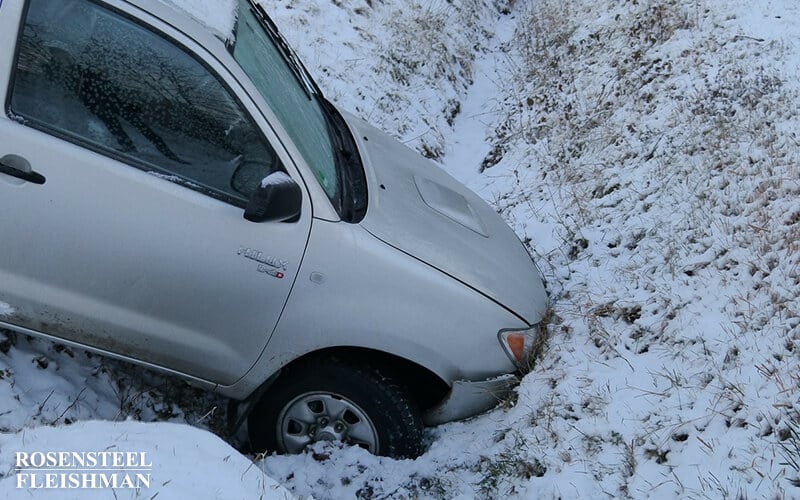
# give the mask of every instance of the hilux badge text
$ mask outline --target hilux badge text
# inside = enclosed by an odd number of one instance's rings
[[[259,272],[264,273],[279,279],[283,279],[289,264],[288,262],[271,256],[265,255],[264,252],[255,249],[244,247],[239,247],[237,254],[255,262],[259,263],[257,270]]]

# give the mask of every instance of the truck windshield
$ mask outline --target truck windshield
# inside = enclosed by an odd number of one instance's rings
[[[255,0],[239,0],[239,13],[234,41],[228,46],[233,56],[274,112],[343,220],[347,222],[358,222],[364,217],[367,207],[367,181],[355,141],[340,113],[328,102],[261,6]]]

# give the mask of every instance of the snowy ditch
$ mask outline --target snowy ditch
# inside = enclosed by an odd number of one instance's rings
[[[800,9],[788,0],[756,5],[742,0],[676,0],[656,5],[611,0],[570,2],[394,2],[264,2],[331,98],[426,154],[492,202],[530,247],[546,276],[555,308],[549,342],[537,367],[523,379],[514,402],[482,416],[428,430],[428,451],[417,460],[398,461],[369,455],[362,450],[321,446],[303,455],[258,457],[256,469],[298,494],[324,498],[461,498],[511,496],[526,498],[789,497],[800,495],[800,392],[800,177],[797,134],[800,117]],[[97,433],[97,447],[139,442],[156,456],[189,456],[199,471],[214,469],[215,479],[195,479],[208,492],[240,481],[244,458],[202,430],[133,423],[63,426],[76,421],[127,419],[187,423],[221,433],[224,402],[151,373],[47,343],[0,334],[0,428],[0,473],[10,469],[9,451],[27,434],[54,433],[67,444]],[[253,476],[244,486],[244,496],[262,494],[269,480]],[[184,472],[181,464],[165,459],[162,477],[179,478]],[[214,451],[201,453],[186,444],[195,439]]]

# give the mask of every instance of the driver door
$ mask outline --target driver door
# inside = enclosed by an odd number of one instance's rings
[[[202,59],[202,49],[191,52],[192,43],[178,33],[162,34],[123,13],[87,0],[30,0],[18,38],[13,79],[7,89],[10,113],[0,121],[0,236],[0,301],[8,303],[15,312],[0,321],[222,385],[232,384],[253,365],[268,341],[291,290],[310,231],[311,208],[306,191],[298,221],[254,224],[243,219],[243,210],[252,191],[272,171],[286,171],[285,151],[271,147],[269,127],[217,61]],[[17,6],[12,3],[0,13],[0,29],[18,29],[10,17]],[[296,172],[287,172],[302,186]]]

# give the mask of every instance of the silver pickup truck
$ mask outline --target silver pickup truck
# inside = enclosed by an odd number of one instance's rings
[[[239,0],[236,27],[225,36],[156,0],[0,0],[0,92],[5,102],[0,131],[0,327],[95,351],[170,373],[239,402],[231,413],[232,426],[245,425],[253,447],[296,454],[315,441],[340,440],[386,456],[415,456],[422,452],[422,428],[484,412],[514,386],[516,372],[535,344],[548,301],[538,270],[514,233],[486,203],[433,164],[381,132],[329,103],[261,6],[253,0]]]

